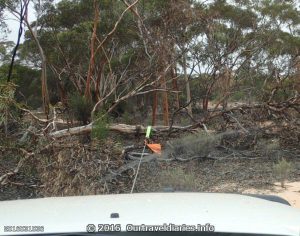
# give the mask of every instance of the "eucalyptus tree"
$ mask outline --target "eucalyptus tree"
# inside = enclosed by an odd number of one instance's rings
[[[287,1],[263,1],[260,3],[253,3],[253,8],[260,12],[261,24],[264,33],[257,37],[259,42],[267,42],[262,49],[262,53],[260,54],[260,58],[265,60],[261,67],[265,75],[264,77],[263,86],[264,91],[262,99],[271,102],[272,100],[283,101],[292,97],[298,91],[292,89],[297,82],[296,77],[294,75],[297,71],[297,66],[300,54],[300,12],[297,6],[297,2],[289,0]]]
[[[7,26],[5,22],[4,16],[5,6],[5,0],[0,0],[0,39],[3,40],[4,40],[5,36],[6,36],[6,32]]]
[[[38,38],[37,31],[34,32],[28,19],[29,5],[31,2],[31,0],[4,0],[2,3],[5,9],[9,11],[19,22],[19,29],[16,44],[12,54],[12,57],[8,73],[7,82],[10,82],[12,76],[13,68],[18,49],[20,45],[20,41],[26,26],[32,35],[35,41],[35,43],[39,50],[39,57],[40,55],[42,73],[41,78],[42,98],[44,111],[48,116],[49,108],[49,98],[47,86],[46,60],[44,54],[43,49],[40,44]],[[41,9],[41,1],[32,1],[35,7]]]
[[[292,1],[254,1],[249,0],[237,1],[214,0],[210,1],[176,1],[142,0],[138,1],[72,0],[63,0],[56,3],[43,3],[38,20],[30,25],[37,30],[38,39],[47,60],[49,83],[52,87],[56,86],[59,89],[51,89],[51,94],[64,102],[70,94],[75,92],[90,99],[103,108],[115,107],[117,103],[138,94],[142,97],[151,95],[153,125],[155,121],[159,93],[162,98],[162,108],[164,116],[164,123],[168,124],[169,109],[170,91],[175,89],[178,95],[179,89],[176,80],[184,70],[186,102],[193,100],[189,93],[189,83],[199,81],[201,90],[197,92],[201,98],[204,110],[208,109],[208,101],[213,95],[226,108],[226,102],[233,92],[245,85],[255,87],[258,83],[276,86],[273,82],[274,75],[286,76],[294,72],[293,61],[296,61],[299,44],[299,12],[294,6]],[[41,61],[32,32],[27,32],[22,51],[25,58],[37,64]],[[148,90],[141,92],[140,87]],[[259,91],[251,88],[252,92]],[[188,111],[191,115],[191,106]],[[148,82],[149,86],[143,87]],[[179,107],[178,101],[175,106]]]
[[[23,33],[24,27],[23,22],[24,24],[24,20],[27,16],[28,7],[29,3],[29,0],[19,0],[21,1],[13,0],[3,0],[0,5],[2,10],[8,10],[16,17],[19,22],[19,29],[16,44],[15,46],[12,54],[10,66],[8,72],[7,78],[7,82],[10,82],[13,68],[15,60],[16,54],[17,56],[17,51],[19,47],[21,38]]]
[[[157,88],[161,88],[166,91],[159,92],[162,96],[162,107],[164,119],[164,124],[168,126],[169,114],[169,110],[180,107],[179,100],[179,96],[178,92],[181,90],[178,86],[177,81],[178,76],[177,72],[181,73],[179,67],[186,66],[182,59],[188,50],[186,45],[190,39],[190,28],[197,19],[194,17],[195,13],[192,6],[195,1],[156,1],[142,1],[139,5],[139,10],[141,17],[146,29],[144,35],[144,41],[148,45],[145,48],[146,55],[150,55],[151,60],[148,62],[153,64],[153,69],[156,73],[158,75],[162,73],[168,64],[172,63],[172,66],[168,72],[164,75],[159,83],[155,85]],[[158,104],[158,91],[153,91],[152,122],[153,126],[155,124],[156,116],[156,112]],[[186,81],[184,85],[187,92],[187,104],[190,101],[189,82],[186,75]],[[170,93],[171,89],[177,91],[173,99],[175,102],[169,106]],[[191,114],[191,107],[189,106],[188,112]],[[147,60],[147,56],[143,59]]]
[[[95,7],[99,13],[98,23],[95,29],[94,41],[95,47],[99,46],[101,42],[113,28],[119,17],[124,9],[124,4],[118,2],[98,1],[94,5],[92,1],[69,1],[63,0],[54,5],[50,5],[38,22],[40,30],[40,39],[41,43],[45,49],[45,54],[49,63],[49,66],[54,74],[61,90],[61,94],[65,94],[68,89],[71,94],[74,90],[81,94],[85,94],[91,87],[94,100],[99,100],[107,95],[114,85],[114,76],[112,69],[114,69],[115,74],[119,70],[124,70],[130,54],[130,49],[134,43],[134,31],[131,25],[130,14],[125,14],[117,29],[101,47],[95,49],[95,55],[91,55],[90,46],[90,39],[93,35],[93,31]],[[32,52],[32,39],[31,35],[27,34],[24,51]],[[91,57],[93,57],[94,68],[90,74],[89,66]],[[91,84],[85,84],[91,81]]]
[[[299,28],[299,12],[292,1],[230,1],[220,0],[218,1],[213,1],[205,7],[204,15],[199,22],[199,35],[195,40],[194,47],[191,53],[191,59],[194,63],[193,69],[197,73],[196,77],[203,82],[202,86],[205,92],[202,96],[204,110],[208,109],[208,101],[211,97],[216,87],[221,87],[223,92],[219,90],[219,98],[217,104],[222,103],[226,107],[226,101],[232,92],[230,88],[235,88],[243,82],[247,82],[253,78],[253,83],[261,79],[263,74],[267,75],[271,78],[274,78],[274,71],[277,71],[277,75],[288,75],[288,68],[292,68],[291,63],[298,54],[297,49],[299,46],[299,34],[296,29]],[[227,76],[228,72],[232,78],[228,80]],[[225,81],[233,83],[225,86]]]

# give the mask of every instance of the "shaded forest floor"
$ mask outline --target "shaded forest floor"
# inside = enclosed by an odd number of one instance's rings
[[[261,156],[239,157],[230,156],[216,160],[204,158],[200,158],[184,162],[180,161],[164,162],[153,161],[142,163],[135,187],[135,192],[153,192],[168,191],[172,189],[176,191],[220,192],[233,193],[263,193],[280,195],[280,193],[288,191],[289,187],[289,183],[295,182],[300,180],[300,153],[299,149],[291,148],[284,150],[284,157],[288,162],[293,163],[293,168],[286,180],[287,184],[285,189],[278,186],[278,179],[274,173],[273,166],[281,158],[277,155]],[[48,196],[56,196],[77,195],[80,191],[80,187],[77,192],[72,190],[68,193],[68,189],[76,188],[76,183],[68,185],[61,179],[57,177],[62,171],[64,174],[71,175],[64,169],[73,168],[67,165],[55,166],[61,170],[54,170],[53,173],[56,177],[50,175],[42,177],[33,159],[30,163],[22,168],[19,173],[10,178],[10,182],[0,188],[0,200],[22,199],[33,198]],[[106,186],[106,189],[99,192],[95,192],[91,189],[84,190],[82,194],[117,193],[129,193],[132,186],[133,177],[135,173],[133,169],[125,172],[110,184]],[[18,160],[17,156],[11,155],[7,155],[1,160],[0,167],[0,173],[5,173],[7,170],[12,169],[17,165]],[[134,143],[137,144],[142,144],[142,138],[131,137],[131,139],[126,139],[122,140],[122,135],[115,135],[111,145],[119,145],[123,140],[123,146]],[[78,185],[93,185],[96,179],[86,179]],[[83,172],[87,171],[91,168],[97,168],[97,166],[90,165],[88,161],[83,161],[85,166]],[[115,157],[121,166],[130,161],[128,160],[121,160],[119,154]],[[59,183],[61,191],[57,187],[56,192],[48,188],[56,184],[54,182]],[[300,194],[299,186],[292,189],[294,195],[296,191]],[[291,204],[297,205],[293,198],[289,200]],[[61,156],[55,161],[59,162],[59,158],[64,158]],[[45,187],[44,181],[48,182]],[[109,156],[110,151],[106,150]],[[283,197],[287,198],[287,196],[283,194]]]
[[[278,185],[278,181],[273,175],[272,167],[274,163],[274,159],[270,158],[264,158],[252,160],[224,160],[220,161],[206,160],[196,160],[185,163],[178,163],[162,164],[160,163],[142,164],[136,186],[135,192],[157,192],[172,188],[175,190],[184,191],[187,187],[187,191],[210,192],[241,193],[252,193],[273,194],[281,196],[287,199],[293,205],[299,207],[300,191],[299,183],[296,187],[290,189],[290,184],[300,180],[300,159],[299,155],[286,159],[294,164],[294,169],[287,180],[286,188],[282,188]],[[31,170],[23,170],[13,178],[11,183],[2,187],[0,191],[0,200],[24,199],[31,198],[44,197],[39,192],[39,188],[35,187],[41,183],[36,173],[27,172]],[[172,180],[162,180],[161,172],[175,169],[174,174],[178,176]],[[111,190],[111,193],[126,193],[130,192],[131,182],[128,178],[122,191]],[[15,162],[13,158],[5,161],[4,165],[14,167]],[[1,172],[4,170],[1,164]],[[168,178],[168,174],[164,177]],[[164,184],[169,182],[171,184]]]
[[[300,177],[299,118],[292,119],[288,122],[284,119],[278,119],[274,122],[265,118],[270,116],[262,109],[260,114],[258,111],[229,113],[235,118],[228,122],[228,117],[217,117],[207,126],[211,129],[206,133],[201,128],[188,131],[177,131],[171,134],[161,133],[154,133],[152,137],[153,141],[161,143],[163,148],[161,156],[148,155],[144,157],[138,176],[134,192],[188,191],[209,192],[244,193],[262,193],[282,196],[298,207],[299,202],[294,199],[300,197],[300,188],[299,183]],[[41,139],[36,139],[34,135],[25,143],[26,150],[36,152],[34,156],[28,159],[23,167],[0,186],[0,200],[24,199],[42,197],[100,194],[129,193],[131,189],[138,161],[138,156],[134,157],[124,150],[129,146],[134,146],[134,152],[140,153],[144,143],[144,134],[124,134],[110,131],[104,140],[92,140],[89,134],[66,137],[57,140]],[[0,176],[14,169],[17,165],[21,157],[17,142],[21,138],[12,135],[6,142],[11,144],[1,143],[2,147],[10,145],[14,148],[0,150]],[[284,189],[277,185],[280,179],[274,171],[274,165],[284,158],[292,167],[285,178],[286,184]],[[41,151],[37,151],[40,147],[44,148],[49,147]],[[5,140],[3,135],[0,140]],[[290,199],[289,190],[292,195]]]

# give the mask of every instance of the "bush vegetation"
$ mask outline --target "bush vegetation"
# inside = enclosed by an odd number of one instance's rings
[[[100,113],[96,115],[93,122],[92,133],[92,138],[98,140],[102,140],[106,138],[107,138],[109,131],[109,124],[110,122],[108,116],[102,113]]]
[[[277,164],[274,164],[273,168],[275,176],[279,181],[280,179],[281,187],[284,188],[285,184],[285,182],[292,169],[292,165],[289,161],[288,163],[283,157]]]
[[[174,167],[169,169],[162,172],[161,173],[159,177],[160,181],[159,181],[164,189],[169,188],[170,188],[175,191],[194,191],[198,188],[199,184],[196,177],[194,173],[184,171],[182,168],[178,167]]]
[[[220,140],[220,135],[216,134],[214,135],[210,135],[204,132],[200,132],[198,133],[193,135],[189,135],[179,139],[176,139],[170,142],[166,151],[165,155],[172,156],[188,158],[189,157],[200,156],[206,156],[213,150],[215,146],[219,144]]]
[[[80,121],[81,123],[85,125],[88,124],[91,119],[91,113],[93,106],[92,107],[92,102],[88,100],[83,96],[76,94],[72,94],[74,95],[71,95],[69,102],[70,109],[72,114],[76,120]]]

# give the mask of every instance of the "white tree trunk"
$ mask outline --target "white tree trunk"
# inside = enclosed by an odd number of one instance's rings
[[[68,129],[61,130],[53,132],[50,133],[49,136],[55,138],[60,138],[73,135],[78,135],[90,133],[92,131],[92,127],[93,123],[83,126],[76,127]],[[145,134],[147,129],[147,127],[140,125],[136,125],[116,124],[112,124],[107,128],[111,131],[115,131],[123,133],[132,134]],[[152,132],[164,132],[169,131],[170,127],[168,126],[153,126],[152,128]],[[177,130],[185,130],[193,127],[192,126],[192,125],[188,126],[172,126],[172,129]]]
[[[186,86],[186,95],[187,103],[189,103],[188,107],[187,105],[187,110],[189,115],[192,116],[192,110],[191,97],[191,93],[189,79],[187,73],[186,56],[186,52],[184,52],[183,55],[183,67],[184,75]]]

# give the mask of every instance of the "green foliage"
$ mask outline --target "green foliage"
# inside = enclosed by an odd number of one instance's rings
[[[198,21],[204,23],[197,28],[202,29],[197,33],[203,38],[191,46],[191,61],[196,61],[202,65],[199,75],[194,79],[198,80],[198,88],[194,88],[195,82],[191,80],[192,93],[196,95],[195,99],[199,99],[199,94],[203,95],[208,91],[210,86],[223,68],[232,67],[238,83],[246,93],[260,100],[266,101],[267,96],[262,96],[265,92],[265,86],[271,85],[274,89],[274,77],[280,75],[282,78],[292,71],[293,58],[297,57],[300,39],[299,35],[300,13],[292,1],[256,1],[252,0],[236,1],[216,0],[205,6],[202,11],[205,21]],[[289,98],[293,94],[291,89],[276,91],[274,99],[283,101]],[[241,94],[233,93],[233,100],[239,99]],[[202,79],[208,74],[208,80]],[[213,90],[211,93],[216,97]]]
[[[42,103],[41,98],[41,93],[40,86],[41,88],[40,75],[40,71],[33,69],[29,67],[18,64],[15,64],[13,70],[11,79],[14,83],[16,85],[15,98],[17,102],[21,103],[21,102],[33,108],[41,107]],[[6,81],[9,65],[5,63],[5,65],[0,66],[0,81]]]
[[[92,107],[92,102],[88,100],[83,96],[76,94],[74,94],[70,96],[70,98],[69,103],[71,112],[76,120],[80,121],[81,123],[85,125],[88,124],[91,118],[91,113],[93,106]]]
[[[95,116],[93,123],[92,130],[92,138],[95,139],[99,140],[103,140],[107,138],[109,133],[109,120],[108,116],[102,113],[99,113],[99,114]]]
[[[198,77],[199,76],[197,76],[191,79],[190,82],[191,91],[192,97],[198,100],[204,97],[206,91],[205,86],[210,79],[211,77],[208,75],[204,75],[204,74]]]
[[[124,120],[125,124],[133,124],[134,122],[134,121],[131,116],[131,114],[127,111],[125,111],[122,116],[123,120]]]
[[[0,32],[1,34],[0,39],[3,40],[3,39],[6,35],[6,28],[7,30],[6,26],[7,27],[6,23],[4,19],[4,12],[5,8],[6,0],[0,0]]]
[[[16,87],[14,84],[9,83],[7,84],[1,84],[0,87],[0,124],[1,126],[4,122],[6,123],[7,114],[9,109],[14,103],[14,95]]]
[[[78,93],[78,87],[70,81],[80,78],[86,78],[86,73],[89,67],[90,49],[90,41],[93,29],[94,11],[94,7],[93,0],[79,0],[73,1],[67,0],[63,0],[53,4],[43,4],[43,11],[38,22],[41,27],[39,31],[39,40],[47,58],[48,65],[52,66],[48,69],[48,81],[52,87],[49,86],[50,98],[52,93],[51,89],[56,90],[53,83],[57,83],[57,74],[49,73],[49,69],[54,68],[58,72],[65,91],[67,91],[71,94],[76,89]],[[133,15],[129,11],[124,16],[116,29],[106,42],[103,50],[98,50],[94,63],[102,69],[95,68],[95,78],[99,70],[103,70],[105,77],[108,70],[108,65],[103,65],[103,62],[110,58],[112,70],[116,73],[123,71],[130,61],[139,52],[130,49],[135,47],[137,40],[140,40],[137,33]],[[100,17],[97,30],[96,48],[99,40],[103,40],[108,33],[112,30],[121,13],[126,9],[126,5],[120,1],[98,0],[99,5]],[[27,62],[31,62],[38,66],[40,62],[38,49],[31,34],[27,31],[25,34],[25,40],[22,46],[21,55],[22,59]],[[57,93],[53,95],[57,97]]]
[[[140,79],[145,78],[155,71],[160,72],[161,68],[173,60],[177,60],[175,64],[182,66],[181,56],[183,48],[187,49],[187,62],[190,66],[195,63],[199,66],[197,75],[190,81],[194,106],[198,106],[205,95],[210,99],[222,97],[210,86],[224,68],[232,68],[242,88],[251,87],[252,92],[246,93],[258,100],[265,100],[268,94],[263,94],[265,89],[263,82],[266,77],[271,77],[266,83],[273,86],[275,72],[283,76],[291,71],[292,60],[297,56],[300,45],[299,31],[300,15],[293,1],[263,0],[265,1],[245,0],[237,1],[213,0],[206,4],[195,0],[162,1],[158,0],[140,0],[136,6],[145,26],[140,29],[136,16],[130,10],[125,14],[114,32],[96,54],[93,78],[102,78],[99,87],[103,89],[107,88],[105,79],[110,77],[126,79],[131,82],[118,83],[115,95],[133,90],[140,83]],[[52,100],[58,100],[60,94],[56,90],[59,76],[59,82],[64,91],[82,93],[80,84],[85,80],[90,61],[90,46],[94,16],[94,7],[93,0],[61,0],[55,4],[51,1],[44,1],[38,27],[38,38],[45,52],[49,68],[55,68],[58,73],[48,73],[48,84]],[[97,31],[96,47],[114,27],[116,22],[126,7],[122,1],[98,0],[100,15]],[[19,57],[26,62],[31,62],[38,68],[40,64],[39,52],[31,35],[27,30],[25,37],[25,41],[21,47],[21,53]],[[25,93],[30,90],[30,95],[24,94],[30,106],[37,107],[40,102],[36,93],[40,91],[35,79],[30,81],[22,79]],[[273,99],[282,100],[289,98],[291,89],[277,91]],[[241,92],[233,93],[233,100],[238,100],[244,96]],[[145,54],[146,48],[150,54],[156,55],[149,64],[149,57]],[[185,104],[185,93],[180,93],[181,104]],[[113,104],[109,100],[114,100],[111,95],[103,104]],[[96,96],[105,96],[106,92],[101,91]],[[186,84],[182,83],[178,88],[182,91]],[[32,83],[35,90],[27,88]],[[0,44],[0,58],[3,50]],[[32,99],[27,98],[32,95]]]
[[[237,91],[231,96],[231,100],[234,101],[242,101],[245,97],[245,93],[242,91]]]
[[[278,163],[273,166],[274,173],[278,179],[279,179],[281,183],[281,187],[283,188],[285,184],[285,182],[289,174],[292,170],[292,165],[289,161],[288,163],[283,157]]]
[[[253,23],[256,22],[257,18],[256,14],[248,8],[244,9],[238,6],[239,5],[233,5],[226,2],[228,1],[214,1],[214,2],[209,9],[210,14],[216,14],[217,12],[217,17],[221,19],[224,19],[234,24],[238,27],[243,28],[251,28],[254,26]]]
[[[11,58],[11,51],[15,45],[14,44],[13,42],[9,41],[3,41],[1,42],[0,43],[0,65],[6,64],[10,62]],[[1,25],[0,27],[0,33],[1,31]]]
[[[14,95],[15,93],[16,87],[14,84],[10,83],[2,83],[4,84],[0,84],[0,126],[4,125],[5,129],[5,133],[7,133],[7,127],[9,120],[14,118],[15,109],[14,109],[17,105],[17,104],[14,99]]]

